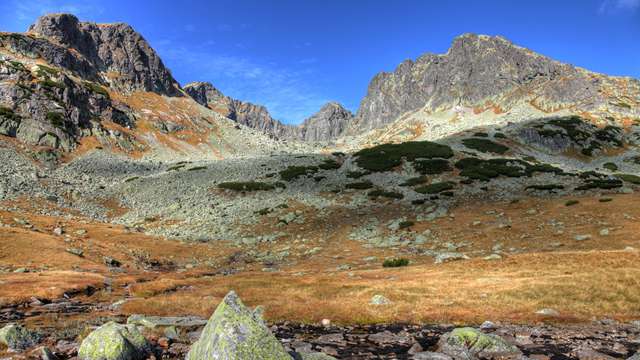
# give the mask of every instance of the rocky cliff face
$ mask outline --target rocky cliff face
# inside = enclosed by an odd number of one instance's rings
[[[279,139],[292,139],[308,141],[326,141],[334,139],[341,135],[353,117],[351,113],[339,104],[334,102],[329,103],[322,107],[319,112],[307,119],[299,126],[286,125],[271,117],[267,109],[263,106],[237,100],[224,95],[210,83],[204,82],[196,82],[185,85],[184,90],[199,103],[241,124],[261,131]]]
[[[408,60],[402,63],[391,73],[381,72],[373,78],[357,113],[352,130],[365,130],[379,128],[393,121],[407,112],[424,108],[428,112],[457,106],[478,107],[493,105],[505,111],[519,102],[529,102],[533,106],[548,112],[569,108],[579,111],[598,112],[601,117],[612,115],[619,118],[640,116],[637,107],[640,91],[638,80],[608,77],[558,62],[516,45],[501,37],[492,37],[481,35],[465,34],[455,39],[447,53],[442,55],[426,54],[414,61]]]
[[[82,77],[93,77],[97,75],[108,84],[120,91],[129,93],[135,91],[149,91],[171,96],[179,95],[179,86],[159,57],[143,37],[130,26],[122,23],[110,24],[98,24],[87,22],[80,22],[75,16],[68,14],[54,14],[43,16],[29,28],[29,33],[46,39],[53,43],[75,51],[71,52],[87,62],[88,69],[78,69],[76,65],[70,70],[81,70]],[[49,63],[58,66],[67,67],[64,60],[60,62],[56,56],[48,56]]]
[[[353,114],[338,103],[334,102],[329,102],[322,107],[317,113],[306,119],[300,127],[300,139],[307,141],[326,141],[338,138],[342,134],[353,119]]]

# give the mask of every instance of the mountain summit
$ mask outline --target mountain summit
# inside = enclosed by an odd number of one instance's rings
[[[629,78],[609,77],[556,61],[514,44],[502,37],[470,34],[465,34],[456,38],[446,54],[425,54],[415,60],[405,60],[392,72],[382,72],[376,75],[369,84],[367,95],[362,101],[356,116],[352,132],[375,129],[387,125],[408,112],[421,109],[425,112],[433,112],[458,106],[481,108],[493,107],[498,111],[506,112],[518,105],[526,104],[543,112],[550,113],[564,109],[576,113],[587,112],[598,117],[610,117],[620,120],[627,117],[640,118],[640,81]]]

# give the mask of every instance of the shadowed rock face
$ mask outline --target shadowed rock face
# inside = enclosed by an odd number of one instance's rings
[[[379,128],[395,120],[404,113],[426,107],[428,111],[458,106],[480,106],[488,100],[505,109],[519,101],[534,100],[541,107],[549,109],[577,106],[582,110],[595,110],[602,105],[610,105],[612,98],[603,95],[603,89],[615,89],[610,94],[629,95],[638,101],[638,82],[634,80],[610,78],[555,61],[513,44],[504,38],[470,34],[465,34],[455,39],[451,47],[445,55],[425,54],[414,61],[406,60],[391,73],[383,72],[376,75],[369,84],[368,93],[361,103],[353,128],[363,130]],[[632,106],[622,106],[617,110],[633,115]]]
[[[179,86],[159,57],[143,37],[130,26],[122,23],[110,24],[98,24],[87,22],[80,22],[75,16],[68,14],[52,14],[43,16],[29,28],[29,33],[46,38],[56,45],[76,50],[91,66],[87,69],[81,69],[84,76],[90,78],[97,74],[113,87],[123,92],[144,91],[149,91],[171,96],[179,95]],[[50,56],[46,59],[53,65],[67,67],[65,63],[59,60],[57,56]]]
[[[300,127],[301,131],[301,139],[307,141],[325,141],[335,139],[341,135],[353,119],[353,114],[338,103],[334,102],[329,102],[322,107],[317,113],[305,120]]]
[[[184,90],[199,103],[243,125],[260,130],[276,138],[283,139],[294,139],[308,141],[326,141],[334,139],[341,135],[354,116],[340,104],[333,102],[328,103],[321,108],[319,112],[307,119],[299,126],[286,125],[271,117],[267,109],[263,106],[237,100],[224,95],[210,83],[204,82],[196,82],[185,85]]]

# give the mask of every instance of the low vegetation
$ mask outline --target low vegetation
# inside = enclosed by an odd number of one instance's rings
[[[452,150],[449,146],[427,141],[419,141],[415,142],[407,142],[399,144],[385,144],[362,150],[354,154],[358,166],[366,170],[378,172],[389,171],[402,164],[402,158],[408,161],[412,161],[418,158],[450,158],[454,155]]]
[[[341,164],[336,161],[332,159],[326,159],[317,167],[323,170],[328,170],[339,169],[341,166]]]
[[[576,188],[575,190],[581,191],[585,190],[598,189],[608,190],[623,187],[623,181],[619,179],[588,179],[584,184]]]
[[[86,88],[94,93],[101,95],[107,98],[109,98],[109,94],[107,90],[103,87],[100,85],[93,82],[85,81],[83,84]]]
[[[393,258],[389,259],[385,259],[383,263],[383,267],[387,268],[408,266],[410,262],[409,261],[408,259],[404,258]]]
[[[556,184],[541,184],[537,185],[531,185],[526,187],[527,190],[532,189],[530,190],[543,191],[549,191],[562,190],[565,188],[564,185]]]
[[[563,174],[562,170],[548,164],[533,164],[517,159],[508,159],[498,158],[485,160],[473,157],[464,158],[455,163],[455,167],[461,170],[460,175],[472,180],[490,181],[489,180],[500,176],[511,177],[531,177],[535,172],[548,173]]]
[[[66,126],[66,122],[63,114],[56,112],[48,112],[46,115],[46,119],[55,127],[57,128],[64,129]]]
[[[285,170],[278,172],[282,180],[289,182],[303,176],[313,175],[320,169],[316,166],[288,166]]]
[[[369,181],[364,181],[362,182],[355,182],[346,184],[345,187],[349,189],[362,190],[369,189],[373,187],[373,183],[372,183]]]
[[[491,153],[502,154],[506,153],[509,149],[508,147],[497,143],[487,139],[481,138],[469,138],[467,139],[463,139],[462,143],[465,147],[485,153]]]
[[[447,182],[441,182],[435,183],[428,185],[422,186],[415,189],[414,190],[419,193],[424,194],[434,194],[441,193],[441,192],[453,189],[455,185],[453,182]]]
[[[618,166],[614,163],[610,162],[606,162],[608,163],[603,164],[603,168],[604,168],[612,172],[614,172],[618,170]]]
[[[426,174],[431,175],[441,174],[445,172],[451,171],[452,169],[448,161],[443,159],[418,159],[413,162],[413,166],[416,171],[424,175]]]
[[[252,181],[247,182],[225,182],[218,184],[219,188],[227,190],[247,192],[254,191],[266,191],[275,189],[275,185],[267,183]]]
[[[401,186],[414,186],[423,184],[428,182],[429,181],[428,177],[424,176],[419,176],[421,177],[415,177],[407,179],[406,181],[398,185]]]
[[[615,176],[619,179],[625,182],[631,183],[633,184],[640,185],[640,176],[635,175],[631,174],[616,174]]]
[[[21,119],[20,115],[16,114],[11,108],[0,106],[0,117],[1,117],[14,121],[20,121]]]
[[[565,206],[567,206],[567,207],[576,205],[580,203],[578,200],[569,200],[565,202]]]
[[[369,192],[368,192],[367,196],[371,198],[376,198],[380,197],[396,199],[400,199],[404,198],[404,194],[400,193],[397,192],[378,189],[377,190],[373,190]]]

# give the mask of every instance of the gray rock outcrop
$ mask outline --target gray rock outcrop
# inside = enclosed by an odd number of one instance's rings
[[[145,39],[129,25],[124,23],[106,24],[99,24],[88,22],[81,22],[72,14],[50,14],[41,17],[29,28],[28,32],[36,36],[45,38],[54,44],[58,44],[67,49],[73,49],[72,55],[76,53],[82,58],[86,60],[88,64],[78,60],[79,65],[91,67],[87,69],[70,69],[79,71],[83,77],[90,78],[96,75],[103,81],[112,87],[126,93],[137,91],[149,91],[171,96],[180,95],[179,86],[156,52],[151,47]],[[67,64],[54,56],[45,57],[50,64],[67,68]]]
[[[82,360],[131,360],[146,359],[148,354],[150,354],[150,346],[145,338],[137,329],[134,325],[123,325],[113,322],[109,322],[96,329],[83,340],[78,352],[78,357]]]
[[[504,38],[470,34],[465,34],[456,38],[447,53],[439,55],[428,53],[415,60],[405,60],[392,72],[381,72],[374,77],[369,85],[366,97],[362,100],[350,133],[379,128],[394,121],[405,113],[426,107],[429,111],[458,106],[486,106],[490,104],[506,111],[516,102],[531,101],[532,105],[546,111],[565,108],[576,108],[588,111],[598,111],[602,105],[621,117],[628,116],[636,117],[640,114],[635,105],[640,99],[640,81],[628,78],[614,78],[589,72],[568,64],[564,64],[515,45]]]
[[[291,360],[291,356],[286,352],[284,348],[271,332],[264,322],[259,311],[252,311],[245,307],[235,292],[231,291],[225,297],[209,320],[200,338],[192,347],[186,359],[191,360],[219,360],[226,359],[249,360]]]

